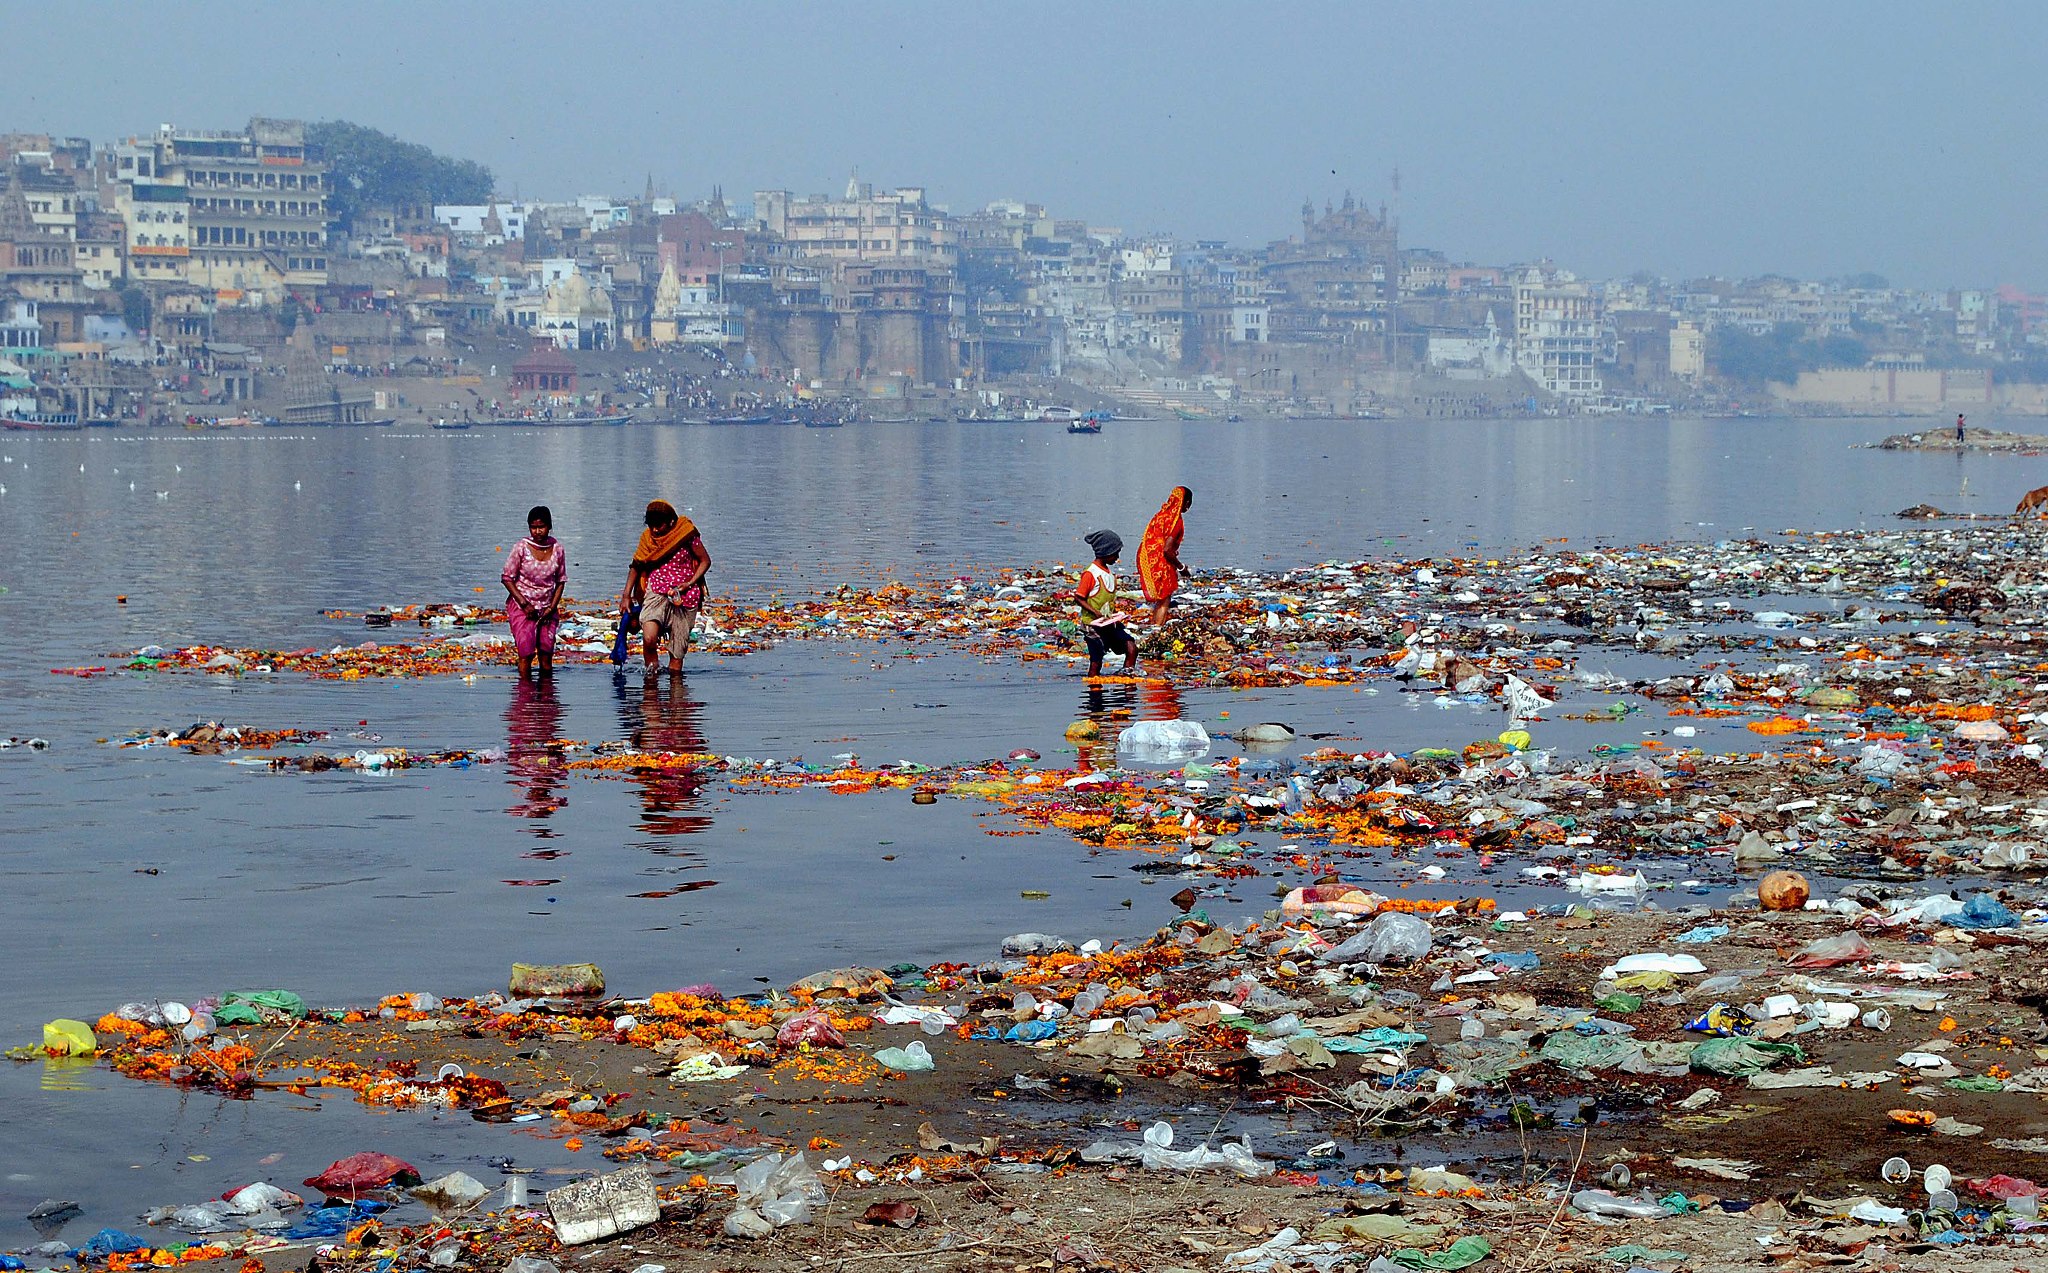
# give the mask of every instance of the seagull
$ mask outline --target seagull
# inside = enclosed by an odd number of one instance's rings
[[[168,499],[169,493],[168,491],[158,491],[156,494],[156,498],[161,501]]]
[[[182,471],[182,466],[174,464],[174,471],[181,473]]]
[[[131,492],[135,491],[136,487],[136,482],[130,481],[129,488]]]
[[[81,463],[78,470],[82,473],[86,472],[86,468],[85,464]]]
[[[294,481],[294,490],[297,491],[302,489],[301,483],[298,481]]]

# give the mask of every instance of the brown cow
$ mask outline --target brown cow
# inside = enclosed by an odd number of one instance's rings
[[[2015,509],[2015,515],[2032,514],[2039,516],[2048,516],[2048,485],[2030,491],[2022,497]]]

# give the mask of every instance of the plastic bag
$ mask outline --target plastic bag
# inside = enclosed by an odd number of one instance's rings
[[[831,1023],[823,1012],[812,1010],[794,1016],[785,1021],[776,1034],[775,1041],[779,1047],[790,1048],[806,1045],[840,1048],[845,1046],[844,1036]]]
[[[91,1056],[97,1051],[97,1041],[92,1029],[83,1022],[71,1019],[56,1019],[43,1026],[43,1049],[50,1054],[58,1056]]]
[[[823,1184],[802,1154],[784,1156],[771,1154],[746,1165],[734,1175],[739,1206],[756,1212],[771,1225],[778,1227],[807,1222],[815,1209],[826,1204],[828,1196]]]
[[[1377,916],[1360,931],[1319,957],[1322,962],[1383,964],[1413,962],[1426,957],[1433,945],[1433,931],[1428,923],[1412,915],[1400,912],[1386,912]]]
[[[410,1163],[379,1152],[367,1151],[358,1153],[332,1163],[325,1171],[302,1182],[308,1187],[339,1195],[381,1188],[391,1185],[420,1184],[421,1175]]]
[[[1947,921],[1951,926],[1968,929],[1989,929],[2013,927],[2020,923],[2017,916],[1989,893],[1980,893],[1972,896],[1963,904],[1960,913],[1948,917]]]
[[[1690,1068],[1699,1072],[1732,1077],[1744,1077],[1758,1073],[1786,1059],[1804,1063],[1804,1052],[1796,1045],[1735,1037],[1711,1039],[1696,1045],[1691,1052],[1689,1060]]]
[[[640,607],[636,605],[622,611],[612,650],[611,661],[615,666],[622,667],[628,660],[631,634],[639,628]]]
[[[1245,1178],[1259,1178],[1272,1174],[1273,1166],[1257,1159],[1248,1143],[1227,1142],[1218,1150],[1213,1150],[1204,1145],[1185,1151],[1177,1151],[1147,1143],[1140,1153],[1140,1163],[1147,1168],[1155,1170],[1226,1170]]]
[[[1796,952],[1788,962],[1788,966],[1799,968],[1824,968],[1860,961],[1871,957],[1872,949],[1860,934],[1849,932],[1811,942]]]
[[[931,1071],[936,1065],[922,1041],[914,1041],[904,1048],[884,1048],[873,1053],[873,1059],[888,1068],[902,1072]]]
[[[278,1013],[294,1019],[305,1017],[306,1007],[301,997],[292,992],[279,990],[248,992],[230,992],[222,996],[220,1005],[213,1015],[217,1025],[240,1025],[260,1023],[264,1012]]]
[[[1573,1195],[1572,1207],[1586,1214],[1600,1217],[1621,1218],[1665,1218],[1670,1214],[1658,1201],[1643,1197],[1620,1197],[1607,1190],[1585,1189]]]
[[[1117,749],[1119,757],[1155,764],[1180,763],[1207,755],[1211,748],[1211,739],[1201,723],[1185,720],[1139,722],[1123,730],[1118,736]]]

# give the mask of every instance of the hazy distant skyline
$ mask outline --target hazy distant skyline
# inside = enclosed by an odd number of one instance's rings
[[[721,185],[734,203],[761,187],[836,193],[852,169],[879,186],[924,185],[931,199],[961,213],[998,198],[1034,200],[1059,217],[1255,247],[1298,230],[1302,198],[1390,201],[1390,174],[1401,171],[1403,243],[1490,264],[1546,257],[1588,276],[1883,273],[1902,286],[2048,286],[2048,139],[2039,128],[2048,73],[2048,6],[2012,4],[1504,4],[942,4],[616,3],[602,7],[286,3],[78,4],[41,8],[0,87],[0,129],[84,135],[99,144],[170,122],[193,128],[235,128],[252,115],[351,119],[492,167],[502,189],[530,197],[637,194],[647,177],[684,200]]]

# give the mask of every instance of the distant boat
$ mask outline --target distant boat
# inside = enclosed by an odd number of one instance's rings
[[[443,420],[434,422],[431,427],[436,430],[466,430],[472,428],[472,422],[465,420]]]
[[[349,420],[287,421],[267,416],[260,421],[264,427],[277,428],[377,427],[390,427],[396,424],[396,418]]]
[[[1073,407],[1062,405],[1053,405],[1045,408],[1040,417],[1044,422],[1053,423],[1072,424],[1084,418],[1083,413]]]
[[[619,426],[630,422],[632,418],[630,412],[607,415],[579,415],[544,417],[505,417],[476,422],[492,426],[545,428],[561,427]]]
[[[813,414],[805,417],[802,422],[805,428],[822,429],[840,428],[844,426],[844,420],[834,415]]]
[[[65,412],[57,413],[10,411],[0,415],[0,429],[34,432],[63,431],[77,431],[86,427],[76,413]]]
[[[1071,434],[1100,434],[1103,430],[1104,418],[1098,413],[1090,413],[1070,421],[1066,426],[1066,431]]]
[[[752,413],[730,412],[725,414],[712,416],[703,421],[705,424],[724,426],[751,426],[770,425],[778,423],[778,419],[773,413]]]

